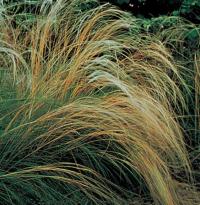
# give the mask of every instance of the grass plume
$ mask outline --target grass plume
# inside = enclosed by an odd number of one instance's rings
[[[167,205],[184,204],[194,204],[194,198],[182,199],[179,187],[191,186],[182,184],[178,185],[173,175],[184,172],[190,179],[190,165],[180,126],[176,120],[175,105],[180,104],[180,110],[187,109],[179,85],[187,89],[186,85],[171,55],[160,41],[150,36],[133,35],[130,31],[135,22],[126,14],[106,4],[90,10],[81,12],[76,5],[79,1],[58,1],[52,7],[40,12],[29,31],[19,25],[13,26],[11,20],[5,17],[1,22],[0,51],[1,72],[0,103],[0,191],[0,197],[3,204],[25,204],[31,202],[42,204],[120,204],[143,204],[141,196],[150,203]]]

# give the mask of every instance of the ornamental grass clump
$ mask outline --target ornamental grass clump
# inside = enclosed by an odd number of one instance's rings
[[[200,114],[199,110],[200,106],[200,91],[199,87],[200,83],[200,75],[199,71],[200,65],[199,55],[200,43],[200,26],[185,20],[185,19],[178,17],[161,17],[162,21],[157,21],[164,25],[168,25],[171,21],[171,25],[165,28],[163,28],[155,32],[155,34],[165,45],[173,54],[174,58],[181,68],[180,67],[181,72],[180,73],[182,77],[187,84],[190,91],[183,94],[189,111],[183,113],[179,113],[178,117],[184,130],[184,135],[186,136],[189,147],[190,145],[191,158],[192,162],[199,157],[200,135]]]
[[[175,109],[185,110],[186,108],[179,85],[188,90],[171,56],[161,42],[150,36],[134,35],[130,31],[136,23],[125,13],[109,5],[105,5],[86,11],[79,12],[78,1],[58,1],[52,7],[42,10],[28,30],[24,29],[24,25],[13,25],[12,20],[6,17],[1,20],[0,51],[0,63],[1,67],[0,78],[0,190],[1,204],[8,204],[112,204],[116,205],[135,204],[161,204],[165,205],[186,204],[198,204],[195,190],[190,184],[192,180],[190,167],[181,129],[176,120]],[[178,176],[184,176],[186,180],[181,182]]]

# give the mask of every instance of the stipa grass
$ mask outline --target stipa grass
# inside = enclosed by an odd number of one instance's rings
[[[199,73],[199,59],[200,37],[200,27],[179,17],[161,17],[163,18],[158,18],[153,21],[157,26],[158,22],[162,25],[164,25],[162,29],[158,30],[154,30],[155,34],[172,52],[175,59],[179,64],[182,68],[181,76],[185,79],[185,81],[188,85],[190,91],[184,94],[184,98],[186,99],[186,103],[189,111],[177,115],[183,128],[185,137],[187,140],[188,148],[193,167],[195,168],[196,181],[199,185],[199,157],[200,129],[199,125],[200,117],[199,110],[200,104],[199,98],[200,94],[199,87],[200,82]]]
[[[79,1],[58,1],[46,14],[41,13],[29,32],[20,27],[14,28],[9,19],[1,20],[1,82],[0,116],[1,122],[0,135],[0,161],[1,165],[0,174],[0,195],[2,204],[94,204],[144,204],[146,200],[150,203],[167,205],[184,204],[199,204],[194,190],[189,186],[176,182],[173,176],[184,172],[190,181],[190,167],[180,127],[175,120],[176,115],[172,108],[177,104],[181,105],[180,110],[185,109],[185,104],[179,86],[180,84],[187,89],[172,58],[161,42],[151,37],[139,35],[133,35],[129,32],[135,22],[124,13],[112,7],[106,5],[80,13],[75,5]],[[186,186],[189,197],[183,197],[180,193]]]

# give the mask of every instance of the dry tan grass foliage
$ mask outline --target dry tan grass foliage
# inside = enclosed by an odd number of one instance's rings
[[[15,180],[16,183],[23,182],[24,186],[31,186],[33,193],[39,190],[38,183],[50,190],[49,180],[63,188],[62,196],[72,195],[78,190],[86,198],[94,204],[136,204],[138,199],[134,195],[134,185],[130,173],[134,173],[144,180],[154,204],[172,205],[181,204],[194,204],[195,190],[191,189],[191,197],[187,199],[182,196],[173,175],[183,172],[190,179],[190,166],[180,126],[175,120],[176,116],[174,108],[178,102],[181,110],[185,109],[185,103],[178,85],[186,86],[170,54],[161,42],[150,36],[131,35],[129,30],[134,21],[115,8],[105,5],[89,11],[80,13],[76,9],[74,1],[68,2],[60,1],[45,15],[40,15],[29,31],[24,31],[20,28],[14,28],[8,19],[1,22],[0,49],[0,64],[4,71],[4,76],[1,80],[2,89],[11,89],[15,94],[15,99],[20,102],[10,110],[2,109],[1,122],[8,122],[0,139],[2,172],[0,178],[5,184],[0,187],[2,193],[9,190],[8,184]],[[118,170],[118,175],[123,177],[130,188],[124,188],[110,177],[111,170]],[[9,98],[2,96],[0,102],[5,102]],[[6,201],[11,200],[4,196]],[[183,184],[179,186],[187,186]]]

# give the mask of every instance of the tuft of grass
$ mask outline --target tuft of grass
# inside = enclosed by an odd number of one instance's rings
[[[199,75],[199,59],[200,37],[200,29],[199,25],[189,22],[182,18],[178,17],[170,17],[162,16],[164,17],[155,18],[148,22],[147,26],[142,32],[149,33],[153,32],[154,35],[163,42],[166,47],[171,51],[175,60],[179,65],[180,74],[185,81],[189,91],[184,93],[184,97],[188,108],[186,112],[177,112],[180,123],[183,129],[185,138],[187,142],[187,147],[190,153],[190,157],[193,168],[193,173],[196,179],[195,183],[199,186],[199,148],[200,132],[199,121],[200,117],[199,110],[199,94],[200,96],[199,87],[200,82]],[[142,24],[143,20],[138,20],[140,26]],[[159,24],[160,28],[156,30]]]
[[[199,128],[195,125],[195,119],[198,115],[195,110],[198,109],[198,86],[199,82],[198,73],[198,59],[200,43],[200,27],[196,24],[190,22],[182,18],[173,16],[162,16],[157,18],[152,18],[151,20],[137,19],[136,21],[140,28],[140,32],[147,33],[152,35],[156,38],[163,42],[163,43],[172,54],[175,60],[178,64],[179,73],[184,80],[187,85],[187,92],[184,93],[184,96],[188,110],[182,117],[186,117],[189,119],[185,121],[184,129],[192,129],[198,131]],[[189,135],[193,142],[199,144],[197,135],[191,132]],[[181,118],[182,113],[178,112],[180,116]]]
[[[194,58],[195,70],[195,77],[194,81],[195,85],[195,132],[196,130],[195,136],[196,141],[197,139],[198,144],[200,144],[200,137],[198,137],[198,133],[200,130],[200,54],[198,53],[197,52]]]
[[[197,199],[195,190],[192,186],[191,170],[181,128],[176,119],[176,110],[182,111],[187,109],[180,87],[184,90],[188,90],[187,85],[181,75],[175,62],[163,43],[151,36],[134,34],[131,31],[133,25],[137,26],[135,21],[126,14],[106,4],[90,10],[85,10],[80,13],[77,5],[80,1],[63,1],[59,0],[51,7],[42,11],[31,26],[31,30],[25,30],[19,25],[14,27],[10,19],[5,17],[1,22],[0,51],[1,72],[0,103],[0,197],[3,204],[110,204],[141,204],[150,203],[167,205],[184,204],[195,204]],[[188,180],[188,185],[180,182],[178,187],[174,175],[184,174]],[[184,187],[188,187],[188,193],[191,197],[187,199],[180,196]]]

